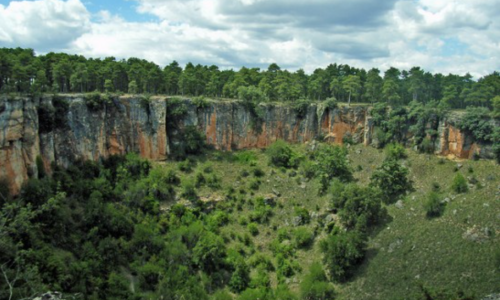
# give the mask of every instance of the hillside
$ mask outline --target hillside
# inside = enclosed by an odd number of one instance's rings
[[[339,148],[313,142],[289,148],[294,158],[280,168],[269,163],[273,152],[258,150],[228,152],[208,151],[179,162],[171,161],[154,163],[150,172],[148,163],[133,155],[110,158],[101,166],[88,162],[65,170],[57,169],[53,176],[30,180],[16,201],[3,207],[2,220],[11,239],[2,238],[2,260],[6,262],[8,278],[15,275],[16,264],[22,267],[14,291],[17,298],[26,296],[32,288],[62,291],[66,294],[82,293],[85,299],[144,299],[160,297],[194,299],[296,299],[321,299],[330,299],[334,293],[337,299],[477,299],[498,291],[500,285],[499,266],[499,167],[491,160],[452,161],[431,155],[408,152],[408,157],[397,159],[397,166],[406,166],[413,190],[396,197],[380,198],[376,187],[370,195],[355,187],[367,187],[373,174],[383,163],[386,152],[361,145],[349,146],[345,153]],[[342,236],[359,231],[367,246],[355,246],[364,258],[351,260],[345,267],[348,272],[340,277],[335,276],[322,246],[329,238]],[[358,200],[340,205],[333,214],[331,199],[339,185],[354,188]],[[427,217],[424,205],[432,189],[436,191],[440,201],[446,202],[442,216]],[[457,193],[450,188],[457,173],[463,174],[469,180],[467,193]],[[336,172],[326,183],[331,189],[320,195],[327,169],[319,165],[330,160]],[[320,263],[321,272],[309,273],[315,262]],[[15,205],[28,205],[34,215]],[[349,210],[353,203],[368,205]],[[344,158],[349,161],[347,170],[343,166]],[[28,223],[21,228],[17,224],[23,220]],[[344,183],[336,183],[336,178],[343,178]],[[350,257],[348,251],[338,257]]]

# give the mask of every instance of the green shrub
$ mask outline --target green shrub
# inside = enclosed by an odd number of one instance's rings
[[[299,100],[294,102],[292,106],[292,108],[294,111],[297,117],[297,118],[302,119],[306,117],[308,109],[311,103],[309,100],[305,99],[299,99]]]
[[[439,195],[435,192],[430,192],[427,197],[427,199],[425,203],[424,204],[424,209],[428,218],[438,217],[442,215],[444,211],[445,207],[445,203],[441,203]]]
[[[300,220],[298,225],[302,225],[307,224],[310,222],[310,217],[309,213],[307,209],[302,207],[296,207],[294,211],[294,215]]]
[[[338,108],[338,102],[336,98],[334,97],[329,97],[331,98],[327,98],[324,103],[327,108],[331,110]]]
[[[385,149],[386,151],[386,157],[391,158],[398,160],[399,159],[403,159],[407,158],[407,155],[406,150],[403,145],[402,145],[398,143],[390,143],[392,144],[388,144]]]
[[[181,195],[185,198],[193,202],[198,200],[198,196],[195,188],[195,184],[190,180],[187,180],[182,183],[182,193]]]
[[[340,190],[340,195],[334,195],[332,190],[332,200],[336,201],[333,205],[339,210],[338,214],[342,223],[348,228],[356,228],[362,231],[366,230],[368,226],[376,224],[383,214],[384,210],[381,205],[382,201],[382,197],[379,190],[371,187],[361,187],[355,184],[348,184]]]
[[[257,167],[252,170],[254,176],[257,177],[261,177],[265,176],[265,172],[260,168]]]
[[[434,145],[432,141],[428,138],[424,138],[421,143],[418,147],[418,150],[422,153],[432,154],[434,151]]]
[[[221,179],[215,174],[211,174],[207,179],[207,186],[212,189],[215,190],[217,190],[221,188]]]
[[[84,101],[87,107],[91,110],[97,111],[98,110],[103,109],[106,104],[110,104],[111,100],[109,96],[107,95],[102,95],[97,91],[85,94],[84,99]]]
[[[277,232],[277,240],[280,242],[290,239],[290,235],[287,229],[283,228],[279,228]]]
[[[288,144],[282,140],[278,140],[272,144],[266,151],[268,156],[269,156],[270,162],[273,166],[288,168],[297,166],[297,156]]]
[[[195,178],[195,186],[198,188],[204,185],[206,182],[205,175],[204,177],[203,173],[196,173]]]
[[[494,128],[491,122],[490,112],[487,108],[483,107],[467,107],[466,114],[462,117],[458,126],[464,132],[472,134],[476,141],[486,143],[490,141],[494,130]]]
[[[312,243],[314,239],[314,235],[311,231],[310,229],[303,227],[299,227],[294,230],[293,235],[293,241],[296,247],[299,248],[308,248]]]
[[[208,101],[206,100],[204,96],[197,96],[199,97],[194,97],[192,98],[192,102],[196,107],[198,109],[203,109],[208,107],[209,105]]]
[[[356,231],[351,231],[343,232],[335,229],[328,237],[321,241],[320,246],[323,253],[323,261],[329,271],[331,278],[336,281],[343,282],[351,277],[355,269],[364,260],[366,245],[365,240],[362,234]]]
[[[326,145],[321,145],[318,149],[314,156],[316,168],[316,173],[320,178],[321,187],[319,192],[323,193],[326,192],[333,178],[337,178],[342,181],[346,182],[352,180],[352,170],[349,165],[349,162],[347,158],[347,151],[345,147]]]
[[[193,168],[196,164],[196,162],[192,160],[188,159],[186,159],[183,161],[178,163],[178,166],[179,170],[180,170],[187,173],[191,172]]]
[[[377,187],[381,190],[384,197],[384,201],[387,203],[391,203],[395,201],[397,197],[403,194],[412,189],[412,184],[408,177],[408,169],[404,167],[395,159],[385,159],[381,166],[374,171],[372,175],[370,185]]]
[[[245,164],[249,164],[257,161],[257,156],[255,153],[255,152],[249,150],[246,150],[242,151],[238,151],[233,154],[233,160],[240,163]]]
[[[461,173],[457,173],[454,178],[451,187],[454,192],[459,193],[465,193],[468,191],[468,187],[467,182],[463,175]]]
[[[183,139],[185,146],[185,153],[187,154],[196,155],[201,153],[206,147],[206,140],[205,135],[198,130],[195,126],[189,126],[185,127],[183,134],[184,138]]]
[[[251,180],[249,184],[249,188],[253,190],[258,190],[260,186],[261,182],[259,179],[255,178]]]
[[[227,262],[230,266],[232,270],[231,277],[228,284],[230,288],[233,292],[240,292],[247,288],[248,284],[250,281],[250,270],[243,257],[239,252],[234,249],[230,249],[227,253]]]
[[[257,224],[252,222],[247,225],[247,228],[251,235],[255,236],[259,234],[259,232]]]
[[[325,274],[320,264],[315,261],[311,266],[308,274],[304,278],[300,285],[300,292],[302,300],[327,299],[335,299],[335,291],[333,285],[328,282]]]

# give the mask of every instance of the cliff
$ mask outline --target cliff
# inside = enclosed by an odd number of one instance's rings
[[[0,178],[7,178],[13,193],[17,193],[25,180],[31,176],[36,177],[38,173],[37,160],[49,171],[51,162],[66,166],[76,159],[97,160],[116,154],[138,152],[142,157],[154,160],[164,160],[169,157],[171,145],[183,142],[182,128],[192,124],[205,133],[207,143],[216,149],[225,150],[266,147],[278,139],[296,143],[304,143],[320,136],[330,142],[342,143],[344,137],[348,137],[355,142],[370,145],[372,141],[373,126],[367,107],[357,106],[331,109],[320,104],[313,104],[300,114],[285,104],[261,104],[259,109],[262,113],[259,120],[238,101],[228,101],[208,102],[200,108],[187,99],[180,102],[188,110],[173,121],[164,97],[154,97],[148,101],[135,97],[116,97],[100,109],[89,109],[81,95],[66,95],[62,101],[67,106],[59,107],[61,99],[52,96],[34,97],[0,98]],[[488,148],[479,146],[468,136],[460,132],[454,125],[456,119],[440,121],[436,149],[438,154],[469,158],[476,152],[488,157]]]

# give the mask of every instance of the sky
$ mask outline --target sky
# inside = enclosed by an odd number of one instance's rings
[[[464,74],[468,72],[477,78],[500,70],[500,0],[110,0],[52,0],[14,1],[0,0],[0,47],[16,47],[33,48],[39,55],[51,52],[63,52],[101,58],[113,56],[118,59],[136,57],[153,61],[163,67],[175,60],[184,65],[188,62],[205,65],[216,65],[223,69],[231,68],[238,69],[242,66],[266,68],[270,63],[276,63],[283,69],[296,70],[301,68],[310,73],[331,63],[346,64],[367,70],[374,67],[383,71],[391,67],[408,70],[416,65],[429,72]]]

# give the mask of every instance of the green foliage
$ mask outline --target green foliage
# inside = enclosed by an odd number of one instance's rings
[[[306,300],[335,299],[336,294],[333,285],[329,283],[321,265],[317,262],[314,262],[311,266],[308,274],[304,278],[300,285],[300,289],[301,299]]]
[[[234,161],[244,164],[251,164],[256,162],[257,161],[257,157],[255,153],[255,152],[248,150],[243,150],[241,151],[236,151],[235,154],[234,152],[232,157]]]
[[[228,284],[233,292],[241,292],[247,288],[250,281],[250,270],[246,263],[244,258],[240,254],[233,250],[233,251],[228,252],[228,257],[227,261],[231,266],[233,271],[230,280]]]
[[[327,108],[331,110],[338,108],[338,102],[336,98],[334,97],[329,97],[331,98],[327,98],[324,103]]]
[[[256,197],[253,204],[254,206],[253,210],[250,215],[250,220],[254,222],[264,223],[269,221],[270,218],[273,214],[271,205],[267,205],[262,197]]]
[[[327,268],[332,279],[336,281],[342,282],[350,278],[356,268],[362,261],[365,255],[365,251],[366,247],[364,237],[358,231],[351,231],[343,232],[338,230],[333,232],[327,237],[321,241],[320,246],[323,253],[323,261]]]
[[[241,293],[237,299],[240,300],[257,300],[255,299],[264,300],[271,300],[270,296],[268,296],[267,291],[265,288],[259,287],[261,288],[251,288],[247,289]]]
[[[192,181],[188,180],[182,182],[182,193],[181,195],[192,202],[194,202],[198,200],[198,196],[196,190],[195,185]]]
[[[454,192],[459,193],[465,193],[469,190],[467,182],[465,178],[461,173],[457,173],[453,179],[453,181],[451,187]]]
[[[388,203],[396,202],[396,198],[402,195],[412,189],[412,184],[408,176],[408,169],[403,166],[395,159],[388,158],[373,172],[370,185],[379,188],[382,192],[384,201]]]
[[[352,180],[352,171],[347,158],[347,150],[344,148],[339,146],[321,145],[314,155],[314,159],[316,168],[316,174],[320,179],[321,187],[320,192],[322,193],[326,192],[333,178],[337,178],[342,181],[346,182]]]
[[[311,230],[305,227],[297,227],[293,232],[293,241],[296,247],[299,248],[306,248],[310,247],[314,239],[314,235],[311,231]]]
[[[111,100],[108,95],[103,95],[99,92],[97,91],[93,91],[95,92],[88,93],[84,95],[84,101],[86,105],[89,109],[94,111],[98,111],[104,108],[105,106],[106,105],[111,103]]]
[[[45,133],[50,132],[56,129],[64,130],[68,128],[68,122],[67,118],[69,109],[69,103],[61,97],[55,96],[52,99],[52,104],[46,103],[41,104],[37,109],[39,125],[39,133]]]
[[[184,152],[185,150],[185,154],[194,155],[199,154],[205,149],[206,145],[206,139],[203,133],[202,133],[194,126],[186,126],[183,133],[184,137],[185,147]]]
[[[439,195],[435,192],[430,192],[427,197],[427,199],[425,203],[424,204],[424,209],[428,218],[438,217],[442,215],[444,213],[445,205],[444,203],[441,203]]]
[[[461,119],[458,127],[465,132],[472,134],[475,140],[481,142],[490,142],[493,131],[493,126],[491,123],[490,113],[488,109],[483,107],[468,107],[466,113]]]
[[[289,168],[297,166],[297,155],[291,148],[287,143],[282,140],[278,140],[267,148],[266,152],[269,157],[271,164],[277,167],[282,167]]]
[[[331,206],[338,211],[338,214],[343,225],[348,228],[355,228],[363,232],[369,226],[375,225],[384,214],[384,210],[381,205],[382,199],[381,193],[378,189],[371,187],[361,187],[353,183],[345,185],[337,181],[332,184],[331,193]]]
[[[299,100],[295,102],[292,104],[292,108],[295,113],[297,117],[297,118],[302,119],[306,117],[308,109],[311,103],[308,99],[299,99]]]
[[[299,225],[304,225],[309,223],[311,218],[307,209],[303,207],[296,207],[294,210],[294,214],[297,219],[300,220],[298,224]]]
[[[252,222],[247,225],[247,229],[250,233],[251,234],[254,236],[258,235],[259,233],[258,227],[257,224]]]
[[[209,107],[209,103],[208,102],[205,98],[204,96],[200,96],[196,97],[193,97],[192,100],[193,105],[195,105],[197,109],[203,109]]]
[[[225,243],[221,237],[211,232],[205,232],[196,245],[193,249],[193,262],[197,265],[203,270],[208,273],[212,273],[216,271],[224,265],[225,257],[226,256]]]
[[[403,159],[407,158],[407,155],[406,150],[403,145],[396,143],[391,143],[393,144],[388,144],[385,149],[386,153],[386,157],[390,159],[397,159],[395,160]]]

